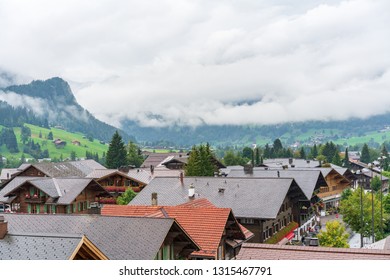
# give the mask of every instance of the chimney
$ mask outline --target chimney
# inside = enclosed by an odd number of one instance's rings
[[[8,223],[9,222],[5,221],[4,216],[0,216],[0,240],[4,238],[8,231]]]
[[[150,169],[152,176],[154,172],[154,166],[152,165],[150,165]]]
[[[9,173],[7,173],[7,179],[9,179]]]
[[[253,166],[249,164],[248,164],[244,166],[244,173],[247,174],[253,174]]]
[[[191,183],[190,187],[189,185],[188,195],[190,198],[194,197],[195,193],[195,188],[193,184]]]
[[[291,165],[293,162],[293,158],[289,158],[289,164]]]
[[[157,193],[153,192],[155,193],[152,193],[151,197],[152,205],[153,206],[157,206],[158,204],[157,197]]]
[[[277,177],[280,178],[280,171],[278,169],[277,173]]]
[[[180,172],[180,182],[182,186],[184,183],[184,173],[182,172]]]

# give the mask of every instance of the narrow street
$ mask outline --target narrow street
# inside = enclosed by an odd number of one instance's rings
[[[326,216],[320,218],[321,224],[322,225],[321,230],[326,230],[325,226],[327,222],[332,220],[336,220],[344,224],[346,227],[347,232],[350,234],[349,238],[349,242],[350,248],[360,248],[361,246],[360,234],[358,233],[353,232],[342,220],[342,216],[341,214],[335,215],[337,214],[335,214]],[[363,245],[367,245],[372,243],[371,239],[368,237],[364,237],[363,241]]]

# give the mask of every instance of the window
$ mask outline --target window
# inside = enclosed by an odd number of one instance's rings
[[[250,218],[243,218],[242,220],[241,218],[241,223],[244,224],[254,224],[254,219]]]

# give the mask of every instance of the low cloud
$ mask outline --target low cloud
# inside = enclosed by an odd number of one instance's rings
[[[390,1],[380,0],[321,1],[317,0],[293,1],[289,0],[267,1],[185,1],[163,0],[152,4],[144,1],[96,1],[92,6],[75,1],[56,2],[42,1],[21,4],[16,1],[4,1],[0,10],[0,25],[9,27],[3,33],[4,42],[0,51],[0,67],[36,79],[44,79],[59,76],[69,81],[79,103],[101,120],[119,126],[124,119],[134,120],[145,126],[220,124],[272,124],[295,121],[316,120],[343,120],[352,117],[364,118],[389,111],[390,100],[386,91],[390,84],[390,39],[388,35]]]

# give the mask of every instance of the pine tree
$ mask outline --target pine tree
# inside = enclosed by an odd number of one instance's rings
[[[132,165],[136,167],[140,167],[144,160],[140,150],[136,144],[131,141],[130,141],[127,146],[127,158],[128,164]]]
[[[310,157],[313,159],[316,159],[318,155],[317,145],[315,143],[314,145],[311,149],[310,153]]]
[[[341,166],[342,164],[340,156],[338,152],[336,152],[332,159],[332,163],[336,165]]]
[[[126,148],[122,140],[122,138],[119,134],[117,130],[113,136],[108,149],[106,156],[106,167],[109,168],[116,169],[120,167],[121,166],[127,165],[127,155]]]
[[[302,159],[306,159],[306,154],[304,148],[305,147],[301,147],[299,154],[300,152],[300,158]]]
[[[53,140],[54,136],[53,138],[53,133],[50,131],[47,136],[48,141],[49,140]]]
[[[268,142],[265,146],[264,153],[264,158],[267,159],[271,158],[271,150],[268,144]]]
[[[388,152],[385,144],[382,144],[381,153],[381,161],[382,169],[386,171],[389,171],[389,163],[390,159],[389,158],[389,154]]]
[[[75,151],[71,151],[70,156],[71,161],[75,161],[77,156]]]
[[[205,145],[193,146],[191,150],[185,170],[186,176],[214,176],[215,167],[213,161],[214,156],[211,151],[209,144]]]
[[[256,147],[255,150],[255,165],[258,166],[261,164],[260,159],[260,152],[258,147]]]
[[[370,155],[368,145],[365,143],[363,146],[361,153],[360,160],[361,162],[365,163],[369,163],[370,161]]]
[[[347,168],[351,167],[350,166],[349,157],[348,150],[348,146],[345,151],[345,155],[343,161],[343,166]]]

